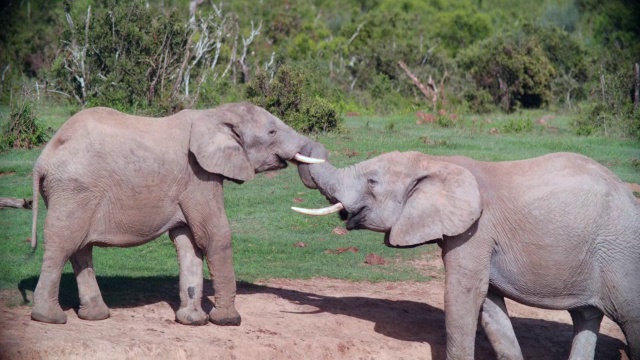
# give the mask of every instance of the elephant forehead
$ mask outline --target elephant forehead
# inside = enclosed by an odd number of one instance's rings
[[[363,162],[365,169],[370,170],[383,170],[384,174],[394,177],[399,176],[403,174],[407,174],[421,165],[422,160],[417,156],[423,154],[415,152],[402,152],[394,151]]]

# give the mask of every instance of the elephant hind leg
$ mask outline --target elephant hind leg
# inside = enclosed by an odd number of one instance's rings
[[[49,249],[45,249],[41,272],[33,297],[33,306],[31,314],[31,318],[34,320],[47,323],[64,324],[67,320],[67,316],[63,311],[59,303],[59,289],[61,276],[64,265],[68,258],[66,254]]]
[[[621,325],[624,334],[627,341],[629,358],[632,360],[640,360],[640,319],[634,320],[626,322],[626,323]],[[636,314],[640,316],[640,313]]]
[[[509,317],[505,302],[503,297],[489,291],[482,307],[480,320],[483,328],[496,354],[498,359],[524,359],[514,331]]]
[[[109,317],[109,310],[104,302],[99,289],[96,279],[92,261],[92,246],[86,246],[71,256],[70,260],[75,274],[78,287],[80,302],[78,313],[79,318],[87,320],[102,320]]]
[[[588,359],[594,359],[598,332],[604,315],[601,311],[594,307],[585,307],[583,308],[569,310],[573,322],[574,332],[574,336],[569,360]]]

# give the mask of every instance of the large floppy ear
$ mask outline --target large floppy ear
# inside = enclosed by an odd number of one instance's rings
[[[191,128],[189,148],[202,168],[211,173],[221,174],[225,177],[237,182],[241,182],[253,179],[255,172],[241,144],[241,139],[233,124],[215,121],[205,118],[200,118],[193,121]]]
[[[481,215],[482,207],[479,188],[474,176],[466,168],[446,162],[426,160],[417,167],[418,173],[409,190],[408,197],[398,220],[391,230],[386,241],[393,246],[409,246],[416,245],[448,236],[458,235],[470,228]]]

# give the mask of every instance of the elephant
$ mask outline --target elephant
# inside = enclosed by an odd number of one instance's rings
[[[479,320],[499,359],[523,359],[505,304],[505,297],[529,306],[569,311],[574,328],[570,359],[589,359],[594,357],[597,335],[604,314],[617,323],[625,334],[631,359],[640,360],[640,203],[620,179],[606,168],[590,158],[575,153],[554,153],[526,160],[497,162],[484,162],[461,156],[431,156],[418,152],[391,152],[339,170],[327,162],[313,165],[301,165],[298,169],[301,179],[307,187],[318,189],[334,205],[320,209],[293,208],[308,215],[324,215],[338,211],[349,229],[365,229],[384,233],[384,243],[391,247],[413,247],[427,243],[437,243],[441,249],[445,270],[445,320],[448,359],[473,359],[475,333]],[[304,149],[303,154],[327,160],[326,149]]]
[[[285,168],[288,161],[298,165],[302,161],[315,161],[297,153],[304,147],[313,148],[323,146],[298,133],[264,109],[249,103],[232,103],[205,110],[183,110],[168,117],[152,118],[128,115],[109,108],[99,107],[82,110],[67,120],[46,145],[35,163],[33,171],[33,186],[34,198],[31,248],[35,250],[37,243],[37,217],[39,192],[48,210],[44,226],[44,252],[41,271],[33,296],[32,320],[50,323],[65,323],[67,318],[58,301],[61,273],[66,262],[70,260],[78,286],[80,302],[78,317],[87,321],[109,318],[109,310],[102,297],[96,280],[92,258],[92,247],[130,247],[144,244],[167,232],[175,245],[179,262],[179,288],[181,305],[176,312],[176,322],[191,325],[203,325],[209,321],[218,325],[239,325],[242,319],[235,307],[236,282],[233,266],[230,229],[224,206],[223,180],[241,183],[252,179],[256,173]],[[208,314],[202,310],[203,278],[202,273],[203,255],[207,262],[215,293],[213,310]]]

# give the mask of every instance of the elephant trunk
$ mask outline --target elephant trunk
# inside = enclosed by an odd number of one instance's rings
[[[341,194],[341,189],[345,188],[344,184],[349,180],[350,169],[338,169],[328,162],[316,164],[299,164],[298,169],[300,177],[303,182],[307,187],[319,190],[333,205],[329,207],[320,209],[312,209],[294,208],[294,210],[308,215],[327,215],[342,210],[344,207],[343,200],[346,197]],[[324,147],[317,147],[305,150],[309,151],[309,156],[314,158],[327,159],[327,153]]]

